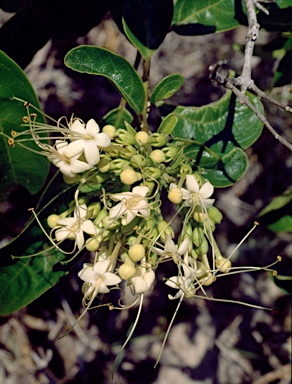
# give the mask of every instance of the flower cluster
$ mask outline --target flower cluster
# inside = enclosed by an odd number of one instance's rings
[[[168,294],[169,300],[188,298],[201,294],[206,295],[205,287],[215,282],[216,278],[225,274],[239,272],[232,269],[230,257],[223,257],[213,235],[216,226],[223,219],[220,211],[214,206],[213,185],[198,172],[193,170],[183,152],[183,147],[168,135],[161,133],[150,134],[144,131],[136,132],[132,126],[125,122],[125,127],[118,129],[111,125],[104,126],[101,133],[97,123],[92,119],[85,123],[78,119],[71,119],[65,127],[59,123],[53,129],[55,142],[52,146],[42,142],[39,133],[44,131],[44,126],[37,124],[30,115],[28,120],[32,136],[49,160],[61,170],[67,183],[76,183],[75,199],[64,213],[49,215],[47,223],[51,229],[50,238],[54,245],[60,250],[64,241],[73,242],[73,253],[86,249],[95,256],[93,263],[85,263],[78,275],[83,282],[83,306],[89,309],[98,294],[109,294],[112,289],[130,289],[134,296],[133,304],[155,286],[156,270],[165,262],[175,263],[177,274],[173,276],[164,276],[166,286],[177,291],[174,295]],[[173,222],[180,217],[180,228],[175,230]],[[162,212],[169,212],[168,216],[164,217]],[[109,303],[110,308],[115,308],[115,304]],[[169,197],[163,199],[162,194]]]

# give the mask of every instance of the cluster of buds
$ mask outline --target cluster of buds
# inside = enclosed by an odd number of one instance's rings
[[[78,119],[71,119],[66,127],[60,124],[50,130],[54,132],[54,145],[42,144],[38,131],[44,132],[44,125],[39,126],[30,114],[28,120],[32,136],[44,155],[62,172],[67,183],[76,183],[77,187],[74,200],[66,211],[59,214],[49,215],[47,222],[50,229],[50,239],[60,250],[64,241],[73,241],[73,253],[86,249],[94,255],[94,262],[85,263],[78,275],[83,282],[83,305],[89,309],[97,295],[107,293],[112,289],[125,289],[129,287],[134,296],[134,302],[155,286],[156,269],[161,267],[163,261],[173,262],[177,269],[177,275],[164,277],[166,285],[177,291],[175,295],[168,295],[170,300],[194,297],[200,291],[206,296],[204,287],[214,283],[217,277],[231,273],[239,273],[232,268],[230,257],[223,257],[213,235],[216,226],[223,219],[220,211],[214,206],[213,185],[200,174],[193,171],[184,155],[180,143],[163,133],[150,134],[144,131],[137,132],[131,125],[125,122],[125,128],[116,129],[112,124],[104,126],[101,133],[97,123],[92,119],[85,123]],[[180,228],[175,230],[174,223],[180,217]],[[169,216],[164,218],[162,212],[170,212]],[[161,199],[162,193],[169,198]],[[110,308],[115,308],[114,304],[109,303]]]

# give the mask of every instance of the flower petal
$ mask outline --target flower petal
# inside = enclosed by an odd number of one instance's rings
[[[186,175],[186,186],[188,191],[191,192],[199,192],[199,185],[194,175]]]
[[[135,194],[139,195],[143,197],[145,197],[149,191],[149,188],[146,186],[137,186],[133,188],[132,193]]]
[[[204,199],[208,198],[213,194],[214,190],[214,187],[208,180],[200,189],[199,193],[202,198]]]

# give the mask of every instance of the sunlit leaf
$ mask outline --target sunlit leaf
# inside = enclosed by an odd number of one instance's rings
[[[155,103],[161,100],[168,99],[180,89],[184,81],[184,77],[182,75],[178,74],[171,74],[160,81],[155,87],[152,93],[150,98],[150,102],[154,104]]]
[[[97,47],[89,46],[80,46],[69,51],[65,57],[65,64],[70,68],[76,71],[89,74],[106,76],[118,90],[135,112],[142,113],[145,107],[146,97],[145,90],[142,82],[139,76],[132,66],[122,57],[109,51],[109,50]]]

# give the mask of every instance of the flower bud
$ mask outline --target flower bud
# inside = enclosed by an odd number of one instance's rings
[[[145,256],[145,249],[143,245],[141,244],[135,244],[131,246],[129,250],[129,257],[130,257],[132,261],[137,262],[142,260]]]
[[[158,168],[152,167],[145,167],[144,170],[146,175],[152,178],[156,179],[160,178],[161,174],[161,172]]]
[[[216,266],[220,271],[220,272],[224,273],[228,273],[229,272],[231,268],[231,264],[230,260],[223,257],[221,257],[215,261]]]
[[[138,144],[142,146],[146,146],[144,145],[148,144],[150,138],[148,133],[144,131],[142,131],[138,132],[135,136],[135,139]]]
[[[143,155],[139,154],[137,154],[133,156],[130,161],[131,165],[136,168],[140,168],[145,166],[146,164],[146,159]]]
[[[50,215],[47,219],[47,223],[50,228],[54,228],[59,224],[57,223],[61,218],[60,216],[56,214],[54,214]]]
[[[196,247],[199,247],[202,243],[205,236],[204,237],[204,232],[202,228],[200,227],[195,227],[193,231],[192,238],[193,242]]]
[[[100,243],[97,239],[96,237],[92,238],[87,239],[87,240],[85,244],[86,249],[91,252],[96,251],[97,251],[100,245]]]
[[[123,184],[127,185],[131,185],[141,179],[141,178],[140,174],[134,171],[133,169],[129,168],[124,170],[123,170],[120,175],[120,179]]]
[[[165,162],[165,156],[163,151],[159,149],[152,151],[150,155],[150,157],[155,164],[159,164],[163,162]]]
[[[112,125],[106,125],[102,128],[102,132],[106,133],[111,137],[109,138],[113,139],[116,133],[116,128]]]
[[[182,201],[183,194],[181,188],[177,187],[171,188],[168,194],[168,198],[172,203],[176,204],[180,204]]]
[[[101,173],[105,173],[108,172],[111,166],[111,162],[110,160],[106,158],[103,158],[98,162],[97,167]]]
[[[214,223],[216,224],[220,224],[220,221],[221,223],[223,217],[221,213],[215,206],[210,206],[212,207],[207,208],[208,215],[210,220]]]
[[[133,156],[137,154],[138,154],[138,153],[135,147],[134,147],[130,145],[129,145],[124,148],[125,151],[122,152],[122,156],[128,159],[132,159]]]
[[[101,210],[101,206],[100,202],[94,202],[96,203],[91,203],[88,207],[88,218],[92,219],[96,217],[100,211]]]
[[[165,134],[155,133],[150,136],[150,144],[155,147],[162,147],[166,144],[167,140]]]
[[[162,220],[158,222],[158,231],[160,235],[162,240],[165,241],[167,237],[174,238],[174,232],[170,225],[166,221]]]
[[[131,278],[135,275],[136,269],[134,264],[128,256],[125,261],[119,268],[118,272],[121,278],[125,280],[127,280]]]
[[[201,284],[205,286],[209,286],[210,285],[216,281],[216,276],[212,275],[213,274],[209,272],[206,277],[201,280],[200,281]]]
[[[126,160],[119,158],[117,158],[112,161],[110,165],[110,169],[114,171],[114,172],[119,171],[121,171],[125,169],[129,166],[129,162]]]
[[[124,129],[118,129],[116,133],[116,142],[119,144],[123,144],[123,145],[127,144],[128,145],[132,145],[136,143],[135,138],[133,134]]]
[[[179,150],[180,149],[176,146],[172,145],[170,146],[164,147],[162,150],[165,155],[165,162],[169,162],[173,160],[176,156]]]
[[[105,216],[102,220],[102,225],[105,229],[109,229],[111,230],[120,228],[121,225],[119,221],[118,220],[114,221],[109,219],[109,216]]]
[[[203,209],[199,206],[196,206],[194,209],[193,216],[194,220],[198,222],[199,223],[201,223],[205,221],[208,217],[206,213],[201,210]]]
[[[180,174],[192,174],[193,171],[191,166],[188,164],[182,164],[182,166],[180,168]]]
[[[98,214],[94,221],[94,225],[97,226],[99,225],[106,216],[108,216],[108,213],[106,208],[103,208]]]

